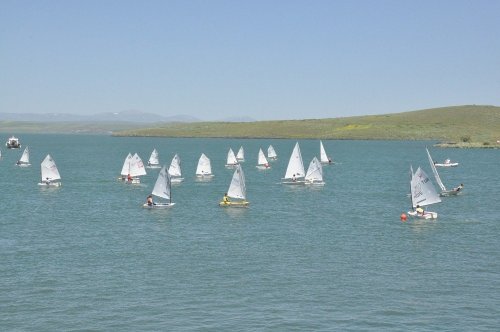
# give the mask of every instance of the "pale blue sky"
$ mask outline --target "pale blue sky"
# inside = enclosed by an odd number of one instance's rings
[[[271,1],[218,1],[214,0],[146,1],[96,1],[0,0],[0,112],[25,113],[57,112],[83,114],[137,110],[165,115],[185,114],[206,120],[246,116],[260,120],[339,117],[343,116],[400,112],[451,105],[474,104],[500,105],[500,0],[445,1]]]

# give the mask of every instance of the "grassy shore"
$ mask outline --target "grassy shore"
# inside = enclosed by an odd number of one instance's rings
[[[150,136],[183,137],[240,138],[285,138],[304,139],[308,138],[319,139],[366,139],[389,140],[425,140],[430,139],[448,142],[463,142],[483,147],[490,147],[498,145],[496,141],[500,139],[500,107],[469,105],[463,106],[447,107],[392,114],[338,118],[273,121],[243,122],[205,122],[174,124],[161,124],[155,127],[112,132],[116,136]]]

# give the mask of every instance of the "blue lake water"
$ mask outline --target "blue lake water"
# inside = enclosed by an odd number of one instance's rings
[[[429,149],[438,162],[448,158],[461,163],[457,168],[439,168],[442,180],[449,187],[465,183],[463,196],[447,198],[428,209],[439,212],[438,221],[401,223],[398,216],[409,209],[409,166],[421,166],[431,175],[425,150],[433,142],[373,141],[323,141],[327,151],[338,164],[323,167],[326,185],[320,189],[280,185],[295,140],[123,138],[105,136],[20,134],[21,143],[30,146],[32,167],[22,169],[14,165],[23,151],[2,149],[0,164],[0,331],[408,331],[496,331],[500,325],[500,217],[498,211],[500,150]],[[153,148],[159,150],[161,164],[169,164],[175,152],[180,154],[185,181],[172,189],[175,208],[154,212],[141,208],[156,179],[159,170],[149,170],[140,185],[127,185],[116,180],[128,152],[137,152],[146,163]],[[217,206],[229,185],[233,171],[223,167],[229,146],[236,151],[241,146],[245,147],[246,161],[243,165],[250,207],[246,209],[225,209]],[[48,152],[52,155],[61,173],[63,187],[52,189],[39,187],[40,163]],[[279,158],[267,172],[255,169],[259,146],[266,150],[270,143],[275,147]],[[210,158],[215,176],[211,182],[195,181],[196,163],[202,152]],[[306,168],[313,156],[319,156],[319,140],[299,140]]]

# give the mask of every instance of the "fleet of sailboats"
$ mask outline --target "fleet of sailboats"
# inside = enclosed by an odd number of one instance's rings
[[[61,177],[55,162],[52,157],[48,154],[42,162],[41,165],[41,182],[37,185],[43,186],[47,186],[58,187],[62,185],[61,181]]]

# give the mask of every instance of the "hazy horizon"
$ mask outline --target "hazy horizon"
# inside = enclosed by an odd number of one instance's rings
[[[0,113],[62,113],[83,115],[134,110],[168,117],[182,115],[209,121],[246,117],[258,120],[325,118],[394,113],[457,105],[500,105],[500,65],[500,40],[496,37],[500,27],[500,1],[377,2],[349,1],[261,1],[243,2],[221,1],[120,1],[50,2],[5,0],[0,3],[0,29],[2,74],[0,78]]]

